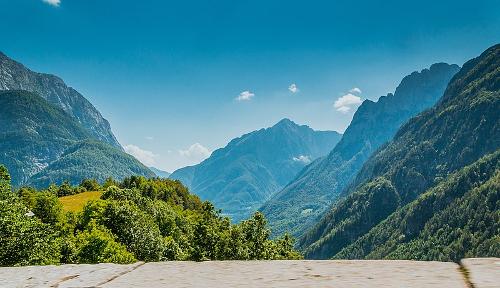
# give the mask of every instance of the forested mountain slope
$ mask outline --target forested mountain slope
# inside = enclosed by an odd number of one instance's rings
[[[45,99],[50,103],[62,109],[80,123],[87,132],[96,138],[120,149],[122,149],[112,132],[108,122],[93,105],[78,92],[65,84],[63,80],[56,76],[48,74],[33,72],[20,63],[16,62],[0,52],[0,90],[24,90],[36,93]]]
[[[346,186],[353,178],[368,158],[374,151],[393,137],[400,126],[412,117],[435,104],[442,95],[450,79],[460,68],[456,65],[450,65],[443,63],[439,63],[419,72],[414,72],[404,78],[396,89],[395,93],[380,97],[377,103],[366,99],[354,115],[352,121],[340,141],[326,157],[317,160],[304,169],[298,177],[263,205],[261,210],[269,220],[273,233],[280,234],[286,231],[290,232],[297,237],[314,224],[318,219],[337,198]]]
[[[497,150],[500,146],[500,120],[498,114],[500,110],[500,45],[496,45],[484,52],[481,56],[467,62],[450,82],[441,100],[432,108],[420,114],[401,127],[392,141],[377,152],[365,163],[349,190],[349,195],[334,205],[330,210],[300,241],[300,245],[308,258],[330,258],[365,234],[399,208],[413,201],[428,189],[438,184],[452,173],[476,161],[483,156]]]
[[[14,186],[25,183],[30,176],[40,171],[61,155],[67,147],[79,141],[92,137],[76,121],[61,109],[50,104],[36,94],[24,91],[0,91],[0,162],[9,168]]]
[[[375,259],[387,258],[392,259],[434,260],[445,261],[458,261],[465,257],[500,257],[500,149],[494,153],[486,156],[453,174],[425,193],[414,201],[399,209],[394,213],[352,244],[340,251],[335,257],[342,259],[358,259],[362,258]]]
[[[84,179],[95,179],[102,184],[108,177],[120,180],[133,175],[140,175],[148,177],[155,177],[156,175],[149,169],[132,156],[106,143],[95,140],[85,140],[77,143],[67,148],[61,156],[55,161],[51,163],[44,169],[30,178],[28,184],[35,187],[46,187],[52,183],[60,184],[66,180],[72,185],[77,185]]]
[[[326,154],[333,148],[340,138],[340,134],[333,131],[315,131],[307,126],[300,126],[287,119],[283,119],[272,127],[252,132],[232,140],[226,147],[214,151],[211,156],[200,164],[175,171],[170,177],[181,181],[203,199],[210,200],[236,221],[249,216],[254,211],[275,192],[291,181],[299,171],[311,161]]]
[[[117,148],[97,140],[72,117],[58,107],[51,104],[41,97],[34,93],[18,90],[0,91],[0,164],[4,164],[11,172],[13,185],[18,186],[31,182],[38,187],[45,187],[52,183],[59,183],[68,180],[73,184],[78,184],[83,178],[95,178],[101,181],[110,176],[119,179],[132,175],[155,176],[152,172],[134,158]],[[38,172],[34,179],[29,178]]]

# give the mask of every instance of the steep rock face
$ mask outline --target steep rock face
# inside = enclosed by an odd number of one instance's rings
[[[435,104],[442,95],[449,81],[458,70],[459,66],[442,63],[438,63],[420,72],[414,72],[404,78],[396,89],[395,93],[380,97],[377,103],[366,99],[356,112],[351,123],[345,132],[341,140],[327,156],[314,162],[303,170],[301,174],[281,191],[264,204],[261,210],[269,220],[271,229],[275,235],[281,234],[287,231],[298,237],[317,220],[336,199],[353,178],[371,154],[394,136],[399,127],[413,116]]]
[[[0,90],[23,90],[36,93],[48,101],[48,102],[57,106],[76,119],[90,134],[96,138],[120,149],[122,149],[112,132],[108,122],[92,104],[73,88],[67,86],[64,81],[56,76],[52,75],[34,72],[0,52]]]
[[[197,165],[177,170],[172,174],[171,178],[180,180],[200,197],[214,202],[217,207],[222,208],[223,212],[228,214],[236,221],[245,217],[288,182],[309,162],[328,153],[340,139],[340,133],[327,131],[315,131],[306,126],[300,126],[289,120],[284,119],[272,127],[255,131],[232,140],[226,147],[214,151],[208,159]]]
[[[500,109],[500,44],[490,48],[477,58],[467,62],[450,82],[443,97],[433,108],[423,112],[413,118],[400,128],[393,140],[369,158],[355,178],[346,197],[333,205],[328,213],[300,239],[300,244],[309,258],[329,258],[356,241],[398,209],[413,201],[430,188],[436,186],[451,174],[500,148],[500,119],[497,114]],[[370,198],[373,194],[375,183],[385,181],[384,193],[378,193],[382,198]],[[495,187],[495,182],[483,187],[486,196],[490,187]],[[497,194],[491,194],[487,197],[497,197]],[[427,204],[432,206],[438,202]],[[416,216],[424,218],[424,214]]]

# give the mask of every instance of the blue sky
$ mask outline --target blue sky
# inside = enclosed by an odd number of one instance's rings
[[[344,131],[360,100],[377,98],[393,91],[403,76],[437,62],[460,64],[477,55],[500,40],[500,0],[457,1],[395,1],[391,0],[379,1],[258,1],[217,1],[45,0],[0,0],[1,21],[0,50],[34,70],[58,75],[88,98],[110,122],[120,142],[144,162],[169,171],[199,161],[211,151],[224,145],[231,139],[247,132],[271,125],[285,117],[315,129]]]

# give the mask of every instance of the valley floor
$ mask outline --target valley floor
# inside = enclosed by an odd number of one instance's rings
[[[477,288],[496,287],[500,281],[500,258],[482,258],[480,259],[463,259],[460,264],[445,262],[391,261],[380,260],[368,261],[234,261],[138,263],[127,265],[107,264],[17,267],[0,268],[0,282],[3,287],[160,287],[334,287],[338,288],[347,287],[452,287]]]

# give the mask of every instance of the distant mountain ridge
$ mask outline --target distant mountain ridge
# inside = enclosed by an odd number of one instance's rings
[[[182,168],[172,173],[171,178],[180,180],[202,199],[210,200],[236,221],[245,217],[294,177],[302,168],[315,159],[324,155],[333,148],[340,138],[340,134],[332,131],[316,131],[304,125],[300,126],[288,119],[283,119],[274,126],[249,133],[233,140],[225,147],[214,151],[210,157],[198,165]]]
[[[172,174],[170,173],[154,167],[149,167],[149,169],[159,177],[162,178],[167,178]]]
[[[36,93],[48,101],[48,102],[57,106],[73,117],[95,138],[118,148],[123,149],[112,133],[109,122],[103,118],[99,111],[86,99],[76,90],[66,85],[63,80],[56,76],[48,74],[34,72],[0,52],[0,90],[23,90]]]
[[[328,155],[315,161],[305,168],[297,178],[276,194],[260,208],[269,220],[271,229],[275,235],[281,234],[287,231],[298,237],[317,220],[340,195],[344,188],[348,185],[370,155],[393,137],[400,126],[413,116],[435,104],[442,95],[450,79],[459,70],[459,66],[442,63],[438,63],[419,72],[414,72],[404,78],[396,89],[395,93],[380,97],[377,102],[365,100],[355,113],[352,121],[346,130],[340,141]]]
[[[363,166],[346,192],[346,197],[335,203],[319,222],[302,237],[299,243],[308,258],[324,259],[334,257],[361,258],[393,258],[454,261],[462,256],[500,256],[499,213],[498,153],[500,145],[500,44],[488,49],[478,57],[467,62],[451,80],[442,98],[434,107],[419,114],[401,127],[391,142],[376,152]]]

